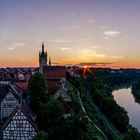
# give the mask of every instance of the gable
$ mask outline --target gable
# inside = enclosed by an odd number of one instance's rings
[[[18,101],[13,94],[9,91],[8,93],[2,101],[2,105],[4,103],[10,102],[8,103],[13,103],[18,102]]]
[[[8,93],[2,101],[1,104],[1,117],[4,118],[2,117],[7,117],[12,113],[15,108],[16,108],[17,104],[19,104],[19,102],[11,92],[8,92]]]
[[[32,124],[31,124],[26,116],[22,113],[20,109],[18,109],[14,116],[12,118],[7,125],[3,131],[3,139],[7,140],[11,139],[9,140],[18,140],[22,139],[23,140],[28,140],[26,139],[30,140],[35,136],[37,132],[36,131]]]

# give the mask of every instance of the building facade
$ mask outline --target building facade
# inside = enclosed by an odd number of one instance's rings
[[[31,114],[28,110],[27,107],[26,108],[23,104],[18,106],[17,106],[10,116],[9,117],[5,124],[4,125],[2,129],[3,133],[3,140],[32,140],[35,136],[37,133],[37,127],[34,121],[36,119],[34,118],[33,118]]]
[[[22,93],[18,92],[15,88],[13,84],[12,86],[11,84],[9,85],[0,85],[0,109],[1,119],[9,116],[20,102],[21,98],[22,94],[21,96]]]

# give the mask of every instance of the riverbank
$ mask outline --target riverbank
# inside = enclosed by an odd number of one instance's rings
[[[133,73],[130,79],[130,72],[129,74],[125,73],[121,74],[113,74],[107,73],[105,69],[94,69],[94,74],[97,76],[93,77],[94,76],[89,73],[88,74],[86,82],[85,82],[90,92],[90,94],[92,97],[92,99],[96,104],[99,108],[99,110],[103,112],[106,116],[121,133],[123,134],[124,138],[124,139],[133,140],[139,140],[140,138],[140,134],[137,130],[136,128],[132,127],[129,123],[129,118],[127,114],[127,111],[116,102],[113,97],[112,92],[114,89],[121,85],[126,84],[126,86],[133,81],[137,79],[135,79],[131,78],[135,76],[134,75]],[[137,77],[136,74],[135,77]]]
[[[73,86],[73,88],[77,90],[77,87],[79,87],[80,91],[80,96],[81,100],[83,103],[84,109],[85,109],[84,113],[86,110],[86,115],[94,122],[93,124],[98,126],[105,134],[109,140],[123,140],[123,134],[122,136],[120,132],[119,135],[116,129],[117,128],[112,127],[112,126],[109,120],[108,121],[107,123],[107,119],[103,119],[106,117],[104,116],[103,116],[102,112],[98,109],[98,105],[97,107],[94,106],[96,106],[94,102],[93,103],[92,98],[91,96],[89,100],[89,98],[86,93],[87,93],[86,89],[87,89],[85,85],[84,87],[84,83],[82,79],[74,79],[72,78],[71,80],[69,79]],[[76,100],[77,103],[78,101],[78,94],[70,94],[71,97],[72,95],[72,99]]]
[[[85,109],[88,116],[94,120],[98,120],[98,125],[100,125],[102,130],[104,130],[105,133],[107,131],[105,130],[110,130],[106,133],[108,137],[111,137],[111,140],[115,140],[118,138],[114,138],[116,131],[115,129],[112,129],[113,134],[112,132],[109,136],[108,134],[112,131],[110,131],[111,122],[119,131],[121,136],[118,136],[120,140],[122,136],[122,140],[140,140],[140,134],[137,130],[136,128],[132,127],[129,123],[129,118],[127,114],[127,111],[122,107],[115,101],[113,96],[112,93],[113,90],[120,85],[128,83],[138,78],[137,73],[134,72],[136,71],[128,72],[129,71],[120,74],[116,73],[117,74],[112,74],[107,70],[109,69],[90,69],[90,73],[87,73],[86,77],[82,78],[82,74],[80,78],[73,78],[69,79],[76,88],[80,91],[81,91],[81,98]],[[106,123],[104,116],[107,118],[110,123]],[[93,73],[95,74],[93,76],[92,72]],[[81,89],[83,89],[84,93]],[[88,94],[86,94],[87,92],[88,90]],[[94,109],[94,114],[93,112]],[[108,128],[110,129],[106,129],[107,128]]]
[[[139,104],[135,102],[135,99],[131,92],[132,92],[131,87],[128,88],[124,87],[120,87],[122,88],[113,91],[112,94],[114,97],[114,99],[117,103],[118,104],[122,107],[125,108],[125,109],[128,113],[127,114],[129,118],[129,124],[138,129],[139,133],[140,131],[140,124],[139,120],[140,116],[140,106]]]

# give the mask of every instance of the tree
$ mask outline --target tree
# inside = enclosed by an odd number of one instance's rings
[[[87,119],[88,118],[85,118],[83,114],[77,113],[79,114],[75,113],[77,114],[72,114],[70,117],[66,118],[62,121],[60,127],[59,125],[59,129],[58,132],[54,134],[51,140],[57,139],[58,140],[92,140],[96,139],[96,134],[92,134],[94,133],[90,132],[89,127],[89,123]],[[93,130],[92,130],[93,132],[95,131]]]
[[[48,133],[51,132],[55,131],[56,126],[60,127],[59,126],[61,122],[61,120],[63,113],[63,108],[59,102],[53,99],[52,99],[45,104],[41,104],[40,107],[40,108],[37,114],[38,118],[37,119],[39,123],[41,129],[48,132]]]
[[[32,75],[29,81],[28,86],[28,93],[30,97],[30,105],[32,109],[36,112],[38,111],[41,103],[45,103],[47,101],[48,97],[47,87],[46,84],[45,79],[41,73],[34,73],[36,74]]]
[[[47,140],[48,138],[48,134],[46,132],[42,131],[38,132],[38,133],[34,138],[33,140]]]
[[[127,140],[140,140],[140,135],[137,129],[133,127],[130,125],[129,126],[129,127],[128,131],[125,135],[124,139]]]

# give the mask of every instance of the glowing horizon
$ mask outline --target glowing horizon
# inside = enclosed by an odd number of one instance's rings
[[[137,0],[130,1],[132,0],[125,1],[119,0],[115,1],[105,0],[107,1],[99,0],[93,0],[95,1],[87,0],[40,0],[26,0],[22,1],[16,0],[7,0],[5,1],[0,1],[0,67],[19,67],[38,66],[38,54],[41,47],[42,40],[44,41],[46,49],[54,64],[68,64],[91,63],[111,63],[104,66],[104,67],[123,68],[140,68],[140,54],[139,56],[140,48],[140,43],[139,36],[140,38],[139,25],[140,21],[139,17],[140,9],[140,2]]]

